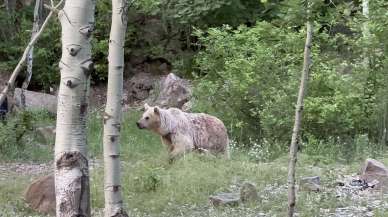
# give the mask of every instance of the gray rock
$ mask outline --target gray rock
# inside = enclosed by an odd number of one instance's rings
[[[235,189],[234,192],[229,193],[222,192],[215,195],[209,197],[209,199],[210,203],[214,206],[234,205],[238,205],[240,203],[246,203],[253,202],[257,201],[259,197],[258,194],[256,186],[253,183],[249,182],[244,182],[239,189]],[[237,186],[241,186],[238,183]],[[235,186],[237,185],[232,185]]]
[[[54,175],[47,175],[36,180],[31,184],[29,185],[24,194],[24,200],[32,209],[36,211],[44,214],[55,215],[56,200],[55,195],[55,186]]]
[[[259,200],[258,199],[258,194],[257,190],[256,185],[250,182],[244,182],[240,190],[240,198],[243,203],[251,202]]]
[[[25,90],[24,92],[25,100],[25,104],[26,108],[33,109],[45,109],[51,113],[56,114],[57,110],[57,97],[53,95],[37,92]],[[21,97],[22,89],[19,88],[15,88],[14,97],[16,106],[21,107],[22,105],[22,99]]]
[[[139,73],[130,79],[128,87],[128,100],[129,104],[135,104],[141,102],[146,102],[151,105],[155,106],[156,105],[166,108],[175,107],[180,109],[188,102],[191,97],[192,93],[191,85],[187,80],[180,78],[174,74],[170,72],[167,76],[159,75],[154,75],[150,73]],[[185,109],[189,109],[191,105],[187,104]]]
[[[157,82],[160,78],[160,76],[156,76],[149,73],[140,73],[135,75],[129,80],[128,89],[128,100],[130,104],[134,103],[138,101],[143,101],[150,97],[150,91],[155,88],[155,82]]]
[[[382,163],[374,159],[366,159],[366,160],[361,170],[361,174],[360,178],[367,183],[372,186],[372,184],[374,189],[381,189],[388,190],[388,170],[386,166]]]
[[[313,191],[315,192],[320,191],[320,186],[321,182],[320,181],[320,177],[318,176],[314,176],[312,177],[305,177],[300,180],[299,185],[299,186],[301,190],[309,191]]]
[[[174,74],[170,72],[165,79],[161,81],[160,90],[159,94],[155,102],[155,104],[163,107],[171,107],[182,108],[184,104],[188,102],[191,97],[192,93],[191,85],[190,84],[187,80],[180,78]]]
[[[219,193],[219,194],[212,196],[209,197],[209,202],[214,206],[234,205],[238,205],[240,201],[240,194],[238,193]]]

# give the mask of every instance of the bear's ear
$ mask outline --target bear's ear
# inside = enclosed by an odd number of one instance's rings
[[[154,108],[154,113],[158,115],[160,114],[160,110],[157,106],[155,107]]]
[[[144,109],[147,110],[148,110],[150,106],[146,103],[144,105]]]

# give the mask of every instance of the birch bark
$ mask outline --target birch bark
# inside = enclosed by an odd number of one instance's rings
[[[93,68],[93,63],[91,57],[91,48],[90,39],[94,24],[94,16],[95,0],[66,0],[64,7],[57,13],[62,27],[62,56],[59,65],[61,76],[58,98],[57,117],[55,148],[55,179],[56,201],[56,215],[59,217],[90,216],[90,203],[89,172],[87,154],[86,123],[88,103],[90,73]]]
[[[288,216],[290,217],[294,216],[295,207],[296,203],[295,182],[295,168],[297,160],[297,155],[299,139],[299,134],[301,126],[302,117],[303,105],[304,98],[307,87],[309,71],[311,64],[311,53],[312,33],[313,29],[311,21],[307,21],[307,33],[304,51],[304,59],[303,68],[299,90],[296,108],[295,113],[295,120],[293,130],[291,143],[290,148],[290,152],[288,174]]]
[[[21,103],[23,108],[25,107],[25,99],[24,90],[26,90],[30,82],[32,76],[33,64],[33,52],[34,48],[33,45],[29,51],[27,59],[27,70],[26,77],[22,85],[21,99]],[[34,13],[34,18],[32,32],[31,38],[34,38],[35,36],[38,32],[41,24],[43,11],[43,0],[36,0],[35,4]]]
[[[370,37],[369,22],[369,0],[362,0],[362,12],[365,19],[365,20],[362,25],[362,31],[363,37],[366,42],[369,42]],[[366,46],[364,49],[364,67],[367,69],[369,69],[370,62],[369,60],[368,53],[368,49]]]
[[[119,143],[122,114],[123,71],[124,65],[124,49],[125,35],[127,23],[127,12],[128,6],[125,0],[112,0],[112,20],[109,44],[109,53],[108,57],[109,65],[108,79],[107,100],[104,118],[104,134],[103,138],[104,150],[104,183],[105,205],[105,217],[112,217],[127,216],[127,215],[122,206],[123,200],[122,202],[120,175],[120,160]]]

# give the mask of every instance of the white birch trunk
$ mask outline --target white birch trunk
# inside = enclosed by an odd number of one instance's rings
[[[368,25],[369,15],[369,0],[362,0],[362,10],[363,16],[364,16],[366,20],[363,24],[363,31],[362,29],[363,35],[366,39],[367,38],[369,37],[370,33]]]
[[[90,73],[93,68],[93,63],[91,59],[91,49],[90,38],[94,25],[94,16],[95,0],[66,0],[64,7],[58,14],[62,29],[62,56],[59,64],[61,76],[58,98],[57,118],[55,148],[55,179],[56,201],[56,216],[61,217],[70,217],[77,216],[90,217],[90,200],[89,175],[87,153],[86,121],[87,115]]]
[[[362,0],[362,12],[365,19],[362,26],[362,31],[363,37],[366,43],[370,39],[369,20],[369,0]],[[369,67],[368,48],[366,47],[364,47],[364,61],[363,63],[365,68],[368,69]]]
[[[120,175],[119,142],[121,121],[122,117],[122,105],[123,83],[124,53],[124,49],[125,35],[127,23],[127,12],[128,6],[126,0],[112,0],[112,20],[109,44],[109,54],[108,58],[109,64],[107,99],[106,107],[104,117],[104,134],[103,138],[104,150],[104,176],[105,210],[105,217],[118,217],[127,216],[127,215],[122,206],[123,200],[122,202]]]
[[[34,47],[32,46],[28,54],[27,61],[27,70],[26,77],[22,85],[21,100],[21,104],[24,109],[25,106],[25,101],[24,90],[26,90],[30,82],[32,76],[33,58],[33,53]],[[43,0],[36,0],[34,11],[34,18],[32,32],[31,38],[34,38],[37,33],[38,33],[41,23],[42,14],[43,10]]]
[[[308,78],[311,61],[311,47],[313,27],[312,26],[312,21],[307,21],[307,33],[304,52],[304,58],[303,69],[301,77],[301,80],[295,113],[295,119],[292,136],[292,139],[290,147],[290,152],[288,174],[288,216],[292,217],[294,214],[296,202],[295,183],[295,168],[297,160],[297,155],[299,139],[299,134],[301,126],[302,117],[303,105],[304,98],[307,87]]]

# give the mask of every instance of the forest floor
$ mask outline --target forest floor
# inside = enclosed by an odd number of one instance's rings
[[[287,206],[287,168],[288,160],[286,154],[269,162],[259,162],[252,160],[243,150],[233,150],[231,160],[220,159],[196,154],[190,154],[171,165],[167,163],[167,154],[158,137],[146,131],[138,130],[135,126],[135,121],[138,117],[138,112],[131,115],[125,115],[121,141],[122,147],[122,175],[123,197],[125,207],[132,217],[205,217],[242,217],[286,216]],[[300,153],[297,165],[297,177],[320,176],[321,180],[321,188],[320,192],[298,191],[297,216],[304,216],[308,217],[317,216],[339,217],[356,216],[388,216],[388,194],[368,189],[364,190],[351,187],[347,184],[340,186],[337,182],[342,181],[348,182],[356,177],[363,161],[368,155],[347,163],[331,161],[317,161],[316,158]],[[43,216],[34,212],[25,205],[22,196],[26,186],[38,177],[51,172],[51,163],[46,156],[41,159],[24,160],[0,161],[0,216]],[[91,198],[93,210],[93,216],[102,216],[103,206],[103,166],[101,161],[102,151],[101,138],[102,134],[101,117],[94,115],[89,122],[89,138],[91,165]],[[220,207],[216,208],[209,204],[209,196],[222,192],[234,191],[244,180],[255,184],[259,193],[259,198],[257,202],[235,206]],[[388,164],[388,156],[381,156],[378,160]],[[47,152],[52,153],[52,147],[47,147]]]

